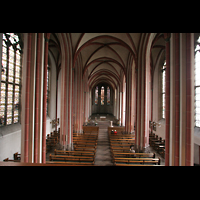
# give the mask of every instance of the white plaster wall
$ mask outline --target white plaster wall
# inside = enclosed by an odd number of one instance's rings
[[[46,122],[46,135],[55,130],[55,128],[52,128],[52,124],[50,122],[54,119],[56,118],[56,63],[55,63],[53,58],[51,54],[49,52],[50,68],[51,68],[50,75],[50,101],[48,107],[49,105],[49,115],[47,115]]]
[[[18,122],[18,124],[10,125],[11,126],[1,127],[0,130],[0,161],[2,161],[6,158],[13,159],[13,154],[17,152],[20,153],[21,153],[21,126]]]
[[[60,71],[58,78],[58,92],[57,96],[58,94],[57,101],[57,118],[61,119],[60,118],[60,111],[61,107],[60,109],[61,101],[61,73]],[[58,129],[60,126],[59,124]]]
[[[161,84],[160,70],[163,63],[164,58],[164,54],[162,54],[158,60],[154,73],[153,82],[153,118],[152,120],[161,124],[161,127],[156,126],[156,131],[154,131],[152,132],[159,136],[157,137],[162,137],[162,139],[165,139],[165,119],[161,119],[159,112],[161,108],[161,96],[160,94],[161,86],[160,82]]]

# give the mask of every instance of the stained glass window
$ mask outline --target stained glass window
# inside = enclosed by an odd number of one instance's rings
[[[95,105],[98,105],[98,86],[96,86],[95,91]]]
[[[48,64],[47,67],[47,94],[46,109],[46,113],[49,117],[49,109],[50,95],[50,68]]]
[[[19,110],[20,100],[21,68],[22,43],[18,34],[14,33],[3,33],[2,47],[2,51],[1,82],[1,86],[0,107],[0,126],[8,125],[19,122],[19,117],[20,115]]]
[[[197,41],[196,40],[195,53],[195,74],[194,72],[195,76],[195,113],[194,111],[195,115],[195,126],[200,127],[200,81],[199,77],[200,73],[200,35]]]
[[[110,89],[111,88],[107,87],[107,105],[110,105]]]
[[[102,86],[101,89],[101,105],[104,105],[104,86]]]
[[[166,60],[165,60],[163,65],[161,69],[162,75],[162,92],[161,90],[162,97],[162,101],[161,99],[162,103],[161,106],[162,104],[162,118],[166,119],[165,118],[165,86],[166,72]]]

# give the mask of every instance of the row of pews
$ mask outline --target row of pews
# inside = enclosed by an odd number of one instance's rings
[[[59,127],[58,131],[54,131],[49,134],[47,134],[46,143],[46,153],[50,151],[52,148],[53,147],[57,146],[55,145],[59,143],[60,135],[60,129]]]
[[[162,139],[162,137],[157,137],[159,136],[154,134],[156,133],[150,133],[149,136],[149,143],[152,148],[159,154],[164,158],[165,158],[165,140]]]
[[[71,166],[71,165],[76,166],[89,166],[94,165],[96,150],[97,146],[98,134],[99,132],[95,130],[90,130],[90,132],[88,132],[88,131],[82,134],[74,133],[73,134],[73,143],[74,151],[67,151],[54,149],[54,155],[52,154],[49,155],[49,161],[45,162],[48,164],[63,164]]]
[[[117,134],[111,134],[111,132],[110,131],[109,136],[110,145],[113,161],[114,165],[117,166],[159,166],[160,164],[160,158],[155,158],[155,153],[141,153],[131,152],[130,150],[130,146],[135,146],[135,135],[133,134],[121,134],[123,133]]]

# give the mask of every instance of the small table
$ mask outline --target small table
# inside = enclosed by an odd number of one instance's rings
[[[100,120],[103,121],[107,120],[106,119],[106,116],[100,116]]]

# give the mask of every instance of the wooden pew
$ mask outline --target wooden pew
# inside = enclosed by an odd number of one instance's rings
[[[80,139],[78,138],[83,139],[87,139],[92,140],[93,138],[93,140],[98,138],[98,135],[87,135],[83,134],[85,135],[73,135],[73,139]]]
[[[84,147],[74,146],[74,150],[77,151],[92,151],[96,153],[96,146],[88,146]]]
[[[116,166],[116,164],[126,163],[129,164],[129,163],[132,164],[145,164],[143,165],[148,164],[155,164],[160,165],[160,158],[115,158],[113,159]]]
[[[55,148],[54,153],[56,155],[66,155],[81,156],[86,156],[91,157],[89,156],[94,157],[95,157],[95,152],[93,151],[70,151],[56,150]]]
[[[13,154],[13,159],[6,158],[2,161],[7,162],[20,162],[21,160],[21,154],[20,154],[17,152]]]
[[[17,152],[13,154],[13,159],[16,160],[21,160],[21,154],[17,154],[19,153]]]
[[[120,147],[114,147],[116,146],[112,147],[111,148],[111,152],[125,153],[129,153],[130,151],[130,147],[122,147],[124,146]]]
[[[96,144],[98,143],[88,143],[82,142],[84,143],[80,142],[78,143],[74,143],[74,146],[79,147],[95,147],[95,149],[97,145]]]
[[[129,144],[125,143],[127,144],[121,143],[111,143],[111,148],[116,147],[124,147],[129,148],[130,151],[130,145],[134,145],[136,143],[127,143]]]
[[[47,136],[47,139],[55,139],[56,144],[59,142],[58,137],[59,136],[51,136],[49,133]]]
[[[135,157],[136,158],[155,158],[155,153],[125,153],[113,152],[113,157],[118,158],[122,157],[127,158]]]
[[[79,162],[79,164],[88,163],[90,164],[94,164],[94,157],[86,156],[76,156],[60,155],[51,155],[50,153],[49,157],[49,161],[61,161],[70,163],[74,164],[75,161],[75,163]]]
[[[159,139],[158,135],[156,135],[153,133],[152,133],[148,136],[150,136],[149,138],[149,142],[150,146],[152,146],[164,159],[165,155],[165,140],[162,140],[161,136]]]
[[[88,163],[84,163],[86,164],[82,163],[83,164],[73,162],[74,163],[60,162],[50,161],[46,161],[46,163],[32,163],[16,162],[6,162],[0,161],[0,166],[93,166],[95,165]]]
[[[127,141],[135,141],[135,138],[112,138],[114,139],[111,138],[110,140],[111,142],[120,141],[120,142]]]
[[[55,139],[46,139],[46,152],[49,152],[47,151],[51,149],[52,146],[53,148],[56,144],[56,143]]]
[[[110,145],[114,144],[134,144],[135,143],[135,139],[129,139],[127,140],[110,140]],[[129,145],[129,146],[130,146],[131,145]]]
[[[96,134],[94,133],[99,134],[99,126],[83,126],[83,132],[85,133],[87,133]]]
[[[76,145],[81,146],[79,145],[93,146],[93,145],[96,146],[97,145],[97,141],[90,141],[81,140],[77,141],[73,141],[73,144]]]
[[[89,163],[85,162],[66,162],[52,161],[46,161],[46,164],[43,166],[52,166],[50,165],[55,166],[94,166],[94,164],[87,162]]]
[[[118,135],[113,134],[109,134],[109,138],[135,138],[135,134],[116,134]]]
[[[144,167],[149,166],[153,167],[154,166],[165,166],[163,165],[150,165],[144,164],[146,165],[142,164],[127,164],[123,163],[125,164],[120,164],[116,163],[115,166],[143,166]]]
[[[113,129],[115,131],[116,129],[117,133],[118,134],[122,134],[120,133],[125,132],[125,127],[123,126],[116,126],[110,127],[109,125],[108,130],[109,135]],[[125,134],[124,133],[124,135],[125,135]]]
[[[20,160],[14,160],[7,158],[6,158],[2,161],[7,162],[20,162]]]

